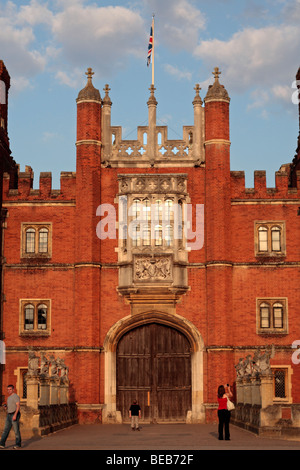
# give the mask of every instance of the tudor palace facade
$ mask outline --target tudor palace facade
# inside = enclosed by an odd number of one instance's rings
[[[230,171],[230,96],[219,80],[220,71],[216,68],[213,82],[202,102],[199,85],[195,86],[194,123],[183,127],[182,140],[169,140],[167,127],[157,125],[155,87],[151,85],[148,103],[148,125],[137,127],[137,140],[122,140],[122,128],[111,124],[112,103],[108,84],[102,94],[94,87],[91,68],[87,72],[87,85],[78,94],[77,109],[76,172],[61,172],[60,189],[52,189],[51,173],[40,173],[38,189],[33,189],[33,171],[29,166],[21,173],[14,163],[3,170],[3,225],[1,336],[6,346],[6,362],[1,367],[4,396],[6,384],[13,383],[26,406],[26,378],[29,350],[59,356],[69,368],[69,400],[77,403],[80,422],[125,422],[131,401],[136,397],[142,408],[144,422],[210,422],[216,418],[217,388],[219,384],[236,384],[236,366],[240,359],[263,348],[274,347],[271,363],[274,380],[273,401],[288,406],[300,402],[300,364],[292,360],[293,342],[300,339],[300,133],[295,158],[277,171],[275,188],[267,188],[265,171],[255,171],[253,188],[246,188],[244,172]],[[8,146],[7,119],[9,76],[2,61],[0,72],[1,94],[0,112],[2,141]],[[296,76],[300,82],[300,68]]]

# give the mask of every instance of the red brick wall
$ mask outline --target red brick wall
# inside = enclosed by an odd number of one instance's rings
[[[297,205],[291,203],[299,198],[300,187],[289,191],[287,176],[277,174],[276,187],[272,192],[266,186],[264,173],[256,173],[253,191],[246,191],[243,174],[230,171],[229,120],[229,105],[225,102],[211,102],[206,104],[206,141],[213,141],[206,144],[206,168],[117,168],[100,168],[100,146],[93,142],[77,146],[77,174],[62,174],[60,191],[52,191],[50,175],[41,176],[39,190],[32,190],[32,178],[29,170],[20,180],[18,191],[9,191],[9,178],[5,179],[4,197],[7,202],[21,201],[19,205],[8,204],[9,216],[5,233],[5,254],[7,265],[5,269],[4,290],[6,301],[4,305],[4,328],[8,350],[4,384],[15,381],[14,371],[18,367],[27,365],[27,348],[31,346],[56,351],[59,357],[63,357],[70,369],[71,398],[83,404],[104,403],[104,356],[100,352],[109,329],[118,321],[131,313],[130,307],[118,293],[117,240],[99,240],[96,230],[99,219],[95,212],[100,203],[114,204],[118,189],[117,175],[123,173],[188,173],[188,193],[192,204],[205,204],[205,235],[204,248],[189,253],[188,281],[190,289],[177,306],[175,312],[191,321],[200,332],[205,346],[204,359],[204,403],[216,403],[216,391],[220,383],[235,382],[235,364],[256,346],[275,343],[280,349],[272,363],[293,367],[292,385],[293,401],[300,402],[300,367],[291,363],[291,343],[299,338],[300,229]],[[256,260],[254,249],[254,220],[285,220],[287,253],[282,266],[270,266]],[[20,259],[21,222],[48,222],[53,223],[52,256],[45,266]],[[285,336],[262,336],[256,334],[256,297],[288,297],[289,331]],[[23,298],[38,298],[51,299],[51,337],[19,337],[19,301]],[[78,140],[101,140],[99,103],[78,103]],[[82,421],[91,419],[88,411],[81,411]],[[215,409],[208,412],[208,420],[215,419]],[[275,204],[260,204],[262,199]],[[216,138],[224,141],[214,142]]]

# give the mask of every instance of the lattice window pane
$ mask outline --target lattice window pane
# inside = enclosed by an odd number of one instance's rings
[[[38,329],[46,329],[47,327],[47,306],[43,304],[38,306]]]
[[[143,205],[142,207],[143,213],[142,217],[144,222],[149,222],[151,219],[151,208],[150,201],[147,199],[143,201]]]
[[[168,224],[172,221],[174,220],[173,202],[171,199],[165,201],[164,216],[164,222]]]
[[[26,230],[26,253],[35,253],[35,230],[32,228],[30,228]]]
[[[148,226],[144,226],[143,229],[143,246],[150,246],[151,244],[151,230]]]
[[[268,232],[267,228],[263,227],[260,227],[258,232],[259,244],[259,251],[262,252],[267,252],[268,250]]]
[[[25,307],[24,316],[24,329],[27,330],[32,330],[34,327],[34,306],[32,305],[28,305]]]
[[[279,227],[273,227],[271,231],[272,249],[272,251],[281,251],[281,232]]]
[[[127,225],[123,225],[121,229],[123,243],[123,247],[126,248],[127,246]]]
[[[132,245],[135,246],[135,247],[140,246],[140,226],[136,224],[135,223],[132,229]]]
[[[269,305],[264,303],[260,305],[260,318],[261,328],[270,328],[270,309]]]
[[[157,200],[155,203],[154,218],[155,222],[161,222],[162,216],[162,207],[161,200]]]
[[[167,246],[171,246],[173,241],[173,229],[171,225],[165,227],[165,242]]]
[[[24,371],[22,374],[21,378],[22,380],[22,386],[23,384],[22,391],[22,398],[25,399],[27,398],[27,371]]]
[[[274,327],[277,328],[283,328],[283,306],[279,303],[277,303],[273,305],[273,309]]]
[[[286,371],[283,369],[278,369],[274,371],[274,380],[275,398],[286,398]]]
[[[134,219],[138,219],[140,215],[140,201],[137,199],[133,201],[132,214],[132,215]]]
[[[163,237],[162,228],[159,224],[158,226],[155,226],[155,245],[158,246],[162,246],[163,242]]]
[[[42,253],[47,253],[48,251],[48,231],[46,228],[42,228],[39,232],[39,252]]]

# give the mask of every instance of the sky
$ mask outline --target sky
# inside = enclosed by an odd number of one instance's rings
[[[221,71],[220,82],[224,85],[230,95],[231,155],[231,171],[245,171],[247,187],[253,187],[254,170],[265,170],[267,174],[267,186],[274,187],[276,173],[282,164],[291,162],[295,154],[299,125],[295,78],[300,62],[300,0],[144,0],[134,1],[51,0],[9,1],[0,0],[0,57],[4,62],[11,77],[11,87],[9,93],[9,120],[8,124],[12,155],[23,172],[28,164],[34,171],[34,188],[38,188],[40,172],[52,172],[52,189],[60,189],[60,171],[76,171],[76,97],[86,83],[86,71],[89,66],[94,70],[93,83],[104,97],[104,84],[109,84],[112,103],[112,126],[122,126],[122,139],[136,139],[138,126],[147,124],[148,116],[147,104],[151,82],[151,67],[146,66],[149,35],[153,13],[155,16],[155,81],[158,125],[168,125],[168,139],[181,139],[183,125],[193,125],[193,102],[197,82],[201,87],[200,96],[204,99],[209,85],[214,81],[212,71],[217,65]]]

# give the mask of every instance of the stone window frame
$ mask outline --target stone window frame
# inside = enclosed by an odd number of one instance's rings
[[[28,372],[28,367],[26,366],[20,366],[22,367],[18,367],[14,370],[14,374],[16,377],[16,385],[15,390],[16,388],[16,393],[19,395],[21,404],[26,404],[27,399],[24,395],[24,384],[27,372]]]
[[[21,258],[46,258],[48,259],[52,257],[52,222],[32,222],[34,223],[26,222],[21,223]],[[40,235],[44,229],[48,230],[47,245],[47,251],[39,251],[40,241]],[[32,230],[34,234],[34,251],[30,252],[27,252],[27,231]]]
[[[292,403],[292,378],[293,370],[291,366],[285,365],[272,365],[271,368],[273,375],[273,399],[274,403]],[[284,398],[278,397],[276,397],[275,393],[275,384],[276,376],[275,371],[284,371],[285,391],[285,396]]]
[[[262,335],[275,335],[284,335],[288,334],[288,298],[273,297],[275,298],[268,297],[270,298],[257,298],[256,301],[257,332],[257,334]],[[282,327],[275,327],[274,310],[280,305],[282,305]],[[262,325],[261,308],[265,308],[269,306],[269,322],[270,322],[268,327],[263,327]]]
[[[20,336],[50,336],[51,332],[51,299],[35,299],[29,298],[31,299],[20,299],[19,325],[19,332]],[[44,305],[47,307],[47,319],[46,328],[42,329],[38,328],[38,307]],[[34,308],[33,329],[25,329],[25,308],[31,304]]]
[[[255,221],[254,225],[255,239],[255,256],[260,258],[267,257],[281,257],[286,256],[286,226],[285,221]],[[277,228],[279,229],[280,235],[280,250],[273,249],[273,243],[277,240],[273,240],[272,233],[278,232]],[[267,236],[266,243],[266,249],[262,250],[260,247],[260,235],[259,237],[260,230],[265,230]]]

